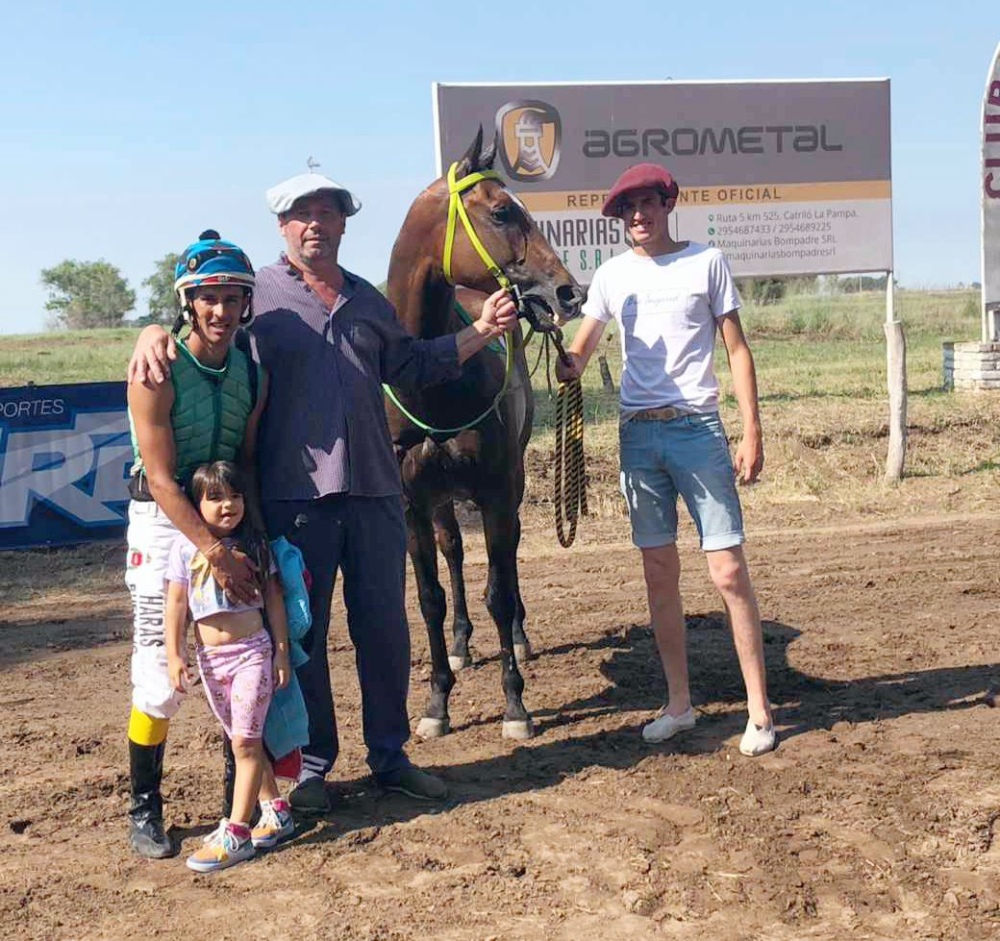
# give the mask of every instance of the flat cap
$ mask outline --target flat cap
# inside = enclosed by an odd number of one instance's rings
[[[361,204],[346,187],[320,174],[314,173],[304,173],[292,177],[268,189],[266,193],[266,199],[270,210],[276,214],[287,212],[298,199],[323,192],[333,192],[338,194],[346,216],[355,215],[361,208]]]
[[[667,198],[677,197],[679,190],[677,182],[664,167],[653,163],[640,163],[629,168],[621,175],[612,187],[607,196],[602,209],[602,215],[608,217],[619,215],[618,206],[619,199],[630,190],[649,188],[661,190]]]

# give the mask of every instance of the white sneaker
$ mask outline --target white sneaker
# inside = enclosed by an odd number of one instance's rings
[[[227,868],[254,857],[256,852],[250,838],[240,839],[234,832],[230,824],[223,830],[217,830],[218,838],[207,844],[187,859],[186,864],[188,868],[196,872],[203,873],[218,871]]]
[[[202,837],[202,843],[205,845],[211,845],[221,840],[228,824],[228,818],[223,817],[215,830],[214,830]]]
[[[269,802],[262,806],[261,818],[251,832],[251,842],[255,848],[272,848],[295,834],[295,824],[290,811],[286,805],[280,809],[276,808]]]
[[[755,725],[752,720],[748,720],[746,729],[741,739],[739,747],[741,754],[750,757],[756,757],[775,750],[778,745],[778,734],[774,728],[773,723],[766,727],[760,727]]]
[[[679,716],[672,716],[667,714],[665,706],[658,714],[656,718],[644,726],[642,730],[642,738],[649,743],[660,743],[666,741],[681,732],[689,730],[695,726],[696,718],[693,708],[689,708]]]

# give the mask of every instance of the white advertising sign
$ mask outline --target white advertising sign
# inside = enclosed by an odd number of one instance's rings
[[[982,221],[982,294],[984,311],[1000,308],[1000,45],[998,45],[993,58],[987,78],[982,110],[982,182],[981,199]],[[997,338],[986,336],[985,340],[993,340]]]
[[[518,194],[568,268],[585,284],[602,261],[627,249],[621,224],[599,215],[606,192],[621,173],[636,162],[653,161],[668,167],[681,186],[674,221],[675,237],[716,245],[725,251],[737,276],[758,276],[892,270],[892,233],[889,81],[877,80],[515,85],[434,85],[440,172],[462,155],[480,125],[496,135],[499,153],[495,166]]]

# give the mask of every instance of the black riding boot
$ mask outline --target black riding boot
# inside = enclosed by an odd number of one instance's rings
[[[162,808],[161,783],[165,742],[155,746],[141,745],[129,740],[131,791],[132,805],[129,813],[130,823],[130,842],[136,853],[146,858],[159,859],[174,856],[177,851],[164,829]]]

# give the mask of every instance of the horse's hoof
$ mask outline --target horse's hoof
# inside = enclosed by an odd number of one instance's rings
[[[526,740],[532,738],[534,734],[533,721],[529,718],[525,720],[504,720],[502,726],[502,737],[517,740]]]
[[[470,655],[460,656],[448,655],[449,665],[453,672],[457,672],[469,667],[472,665],[472,659]]]
[[[514,644],[514,651],[516,662],[520,663],[524,663],[534,658],[534,654],[529,641],[522,644]]]
[[[419,737],[426,740],[441,737],[450,732],[450,723],[447,718],[442,719],[427,717],[422,717],[418,723],[415,734]]]

